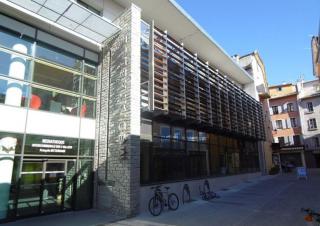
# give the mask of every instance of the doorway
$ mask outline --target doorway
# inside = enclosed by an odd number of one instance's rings
[[[76,171],[76,160],[72,159],[26,159],[23,161],[17,199],[17,206],[16,213],[18,217],[52,213],[73,209],[74,197],[74,187],[76,183],[75,175]]]

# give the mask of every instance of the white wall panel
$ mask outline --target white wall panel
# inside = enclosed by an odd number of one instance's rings
[[[81,121],[80,138],[85,139],[95,139],[95,120],[93,119],[82,118]]]
[[[24,108],[8,106],[4,105],[0,105],[0,131],[4,131],[20,133],[24,133],[26,118],[27,110]]]

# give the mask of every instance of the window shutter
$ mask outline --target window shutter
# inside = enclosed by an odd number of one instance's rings
[[[272,124],[273,130],[276,130],[278,128],[276,126],[276,122],[273,120],[272,119]]]
[[[280,106],[282,105],[278,106],[278,110],[279,114],[282,113],[282,106]]]
[[[288,138],[288,142],[291,146],[292,144],[293,146],[294,142],[293,136],[289,136]]]
[[[270,115],[273,115],[273,111],[272,107],[269,107],[269,111]]]
[[[274,138],[274,143],[278,143],[279,142],[278,137],[274,137],[273,140]]]
[[[286,120],[284,119],[280,121],[282,121],[282,127],[283,129],[287,128],[286,125]]]
[[[289,117],[287,120],[287,128],[292,128],[291,121],[291,119]]]
[[[287,104],[289,103],[284,103],[283,106],[283,112],[287,112],[288,108],[287,110]]]

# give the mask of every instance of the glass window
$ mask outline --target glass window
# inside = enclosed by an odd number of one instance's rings
[[[161,126],[160,129],[160,136],[163,138],[170,138],[170,127],[168,126]]]
[[[287,106],[287,111],[289,112],[293,112],[294,110],[293,103],[288,103]]]
[[[197,141],[198,139],[197,134],[195,130],[188,130],[186,131],[187,137],[187,141]]]
[[[23,135],[21,134],[14,133],[0,132],[0,155],[9,154],[21,154],[23,139]]]
[[[314,118],[310,119],[308,121],[308,129],[311,130],[317,129],[317,126],[316,119]]]
[[[79,98],[74,96],[71,96],[54,91],[46,90],[38,88],[32,87],[32,94],[30,100],[30,108],[37,110],[43,110],[53,112],[66,114],[71,115],[77,115],[78,113],[79,102]]]
[[[313,112],[313,103],[312,102],[308,102],[307,105],[308,112]]]
[[[291,126],[292,127],[297,127],[297,123],[296,118],[290,118]]]
[[[83,94],[91,96],[96,96],[96,80],[85,77],[83,77]]]
[[[320,145],[319,138],[317,137],[312,138],[314,139],[314,145],[315,147],[319,147]]]
[[[199,141],[205,143],[207,142],[207,133],[203,132],[199,132]]]
[[[294,135],[293,137],[294,145],[300,145],[301,144],[300,135]]]
[[[59,64],[75,69],[80,71],[82,67],[82,61],[80,58],[73,55],[49,46],[42,43],[37,44],[36,52],[36,56]]]
[[[93,156],[94,154],[94,147],[95,141],[93,140],[89,140],[81,139],[80,142],[80,155],[85,156]]]
[[[173,138],[179,140],[180,140],[184,139],[183,130],[182,128],[173,128]]]
[[[96,105],[96,101],[87,99],[83,99],[82,102],[80,112],[80,116],[82,117],[93,118],[95,117]]]
[[[275,114],[279,114],[278,107],[279,106],[272,106],[272,113]]]
[[[12,32],[9,32],[5,30],[2,28],[0,28],[0,45],[6,47],[10,49],[13,49],[20,52],[31,55],[32,51],[32,43],[31,39],[28,38],[23,36],[22,37],[19,35]],[[20,46],[18,48],[17,44],[19,44],[25,47],[25,49]]]
[[[284,137],[278,137],[278,139],[280,146],[284,146],[285,142]]]
[[[26,135],[25,149],[24,152],[25,154],[44,155],[77,155],[78,143],[78,139],[73,138],[57,137],[46,136],[38,135]]]
[[[283,129],[283,127],[282,120],[276,120],[276,128],[279,129]]]
[[[35,63],[34,70],[33,81],[43,84],[59,88],[76,92],[79,92],[80,78],[79,74],[72,73],[65,70],[63,70],[43,64],[36,62]]]
[[[10,76],[19,79],[29,80],[29,71],[30,61],[21,55],[15,54],[11,54],[4,52],[0,52],[0,74],[6,76]],[[17,71],[22,73],[16,74]]]
[[[6,79],[0,79],[0,103],[1,103],[14,106],[26,107],[27,105],[29,94],[29,86],[28,86],[24,83],[16,80]]]
[[[97,75],[97,66],[86,63],[85,62],[84,69],[84,73],[95,76]]]

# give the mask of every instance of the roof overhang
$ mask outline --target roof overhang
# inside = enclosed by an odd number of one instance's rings
[[[163,30],[167,30],[169,35],[178,41],[183,43],[184,47],[197,54],[202,59],[209,62],[209,64],[218,68],[223,73],[228,76],[233,80],[243,85],[249,83],[253,82],[253,78],[244,70],[215,42],[211,36],[207,33],[173,0],[159,0],[155,1],[147,0],[114,0],[124,7],[129,7],[132,2],[142,9],[142,18],[147,22],[154,20],[156,26]]]
[[[19,18],[26,22],[45,30],[53,31],[53,33],[57,33],[61,36],[72,36],[67,39],[75,40],[77,38],[83,40],[80,42],[87,42],[93,46],[100,48],[101,44],[108,38],[120,30],[120,28],[106,19],[90,11],[84,7],[78,4],[73,0],[0,0],[0,12],[2,11],[5,13]]]

